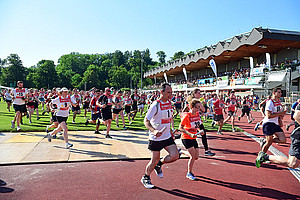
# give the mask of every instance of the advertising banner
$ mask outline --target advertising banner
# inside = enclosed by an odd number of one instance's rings
[[[264,71],[265,67],[259,67],[257,68],[252,68],[250,72],[250,75],[253,76],[259,76],[264,75]]]
[[[246,78],[245,81],[245,85],[255,85],[259,84],[260,80],[261,82],[261,77],[248,77],[250,78]]]

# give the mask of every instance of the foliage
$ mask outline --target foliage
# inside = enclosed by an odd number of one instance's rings
[[[173,57],[171,57],[172,62],[173,61],[177,59],[179,59],[183,57],[185,55],[183,51],[178,51],[180,52],[176,52]]]
[[[166,55],[164,51],[159,51],[156,53],[159,60],[160,64],[164,64],[166,61],[165,62]]]

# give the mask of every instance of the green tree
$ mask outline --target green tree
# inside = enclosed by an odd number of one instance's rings
[[[35,86],[35,88],[52,88],[56,86],[57,84],[58,76],[55,67],[54,61],[50,60],[42,60],[38,62],[35,71],[34,69],[32,70],[36,72],[31,73],[27,76],[27,80],[30,78],[34,84]]]
[[[128,73],[126,69],[123,65],[119,66],[114,66],[110,69],[110,73],[109,74],[111,86],[113,86],[117,88],[118,89],[123,88],[121,87],[126,87],[127,85],[126,83],[128,79]]]
[[[176,52],[172,58],[171,56],[171,60],[173,60],[173,61],[177,59],[179,59],[183,57],[185,55],[183,51],[178,51],[180,52]]]
[[[1,84],[7,86],[15,86],[17,81],[20,80],[24,81],[27,79],[25,79],[27,74],[26,73],[25,67],[24,67],[20,58],[17,54],[10,54],[5,60],[3,70],[2,68],[1,80]]]
[[[165,62],[166,55],[164,51],[159,51],[156,53],[160,63],[162,64],[166,63]]]
[[[108,76],[107,72],[106,72],[102,66],[101,67],[94,65],[90,65],[84,73],[83,79],[82,80],[80,84],[80,88],[82,88],[85,84],[87,85],[87,89],[89,89],[93,87],[95,87],[99,89],[103,89],[106,87],[110,86],[110,85],[107,80]]]

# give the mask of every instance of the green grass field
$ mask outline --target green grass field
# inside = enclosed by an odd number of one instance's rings
[[[29,124],[29,120],[25,117],[23,117],[23,125],[21,125],[22,131],[45,131],[46,126],[50,124],[50,119],[51,115],[47,113],[45,115],[41,115],[42,112],[41,105],[39,106],[40,118],[42,119],[37,120],[36,112],[32,117],[32,124]],[[12,107],[9,113],[7,109],[6,102],[0,101],[0,132],[16,132],[16,129],[11,129],[11,121],[13,120],[15,113]],[[95,130],[96,125],[90,124],[86,126],[84,123],[86,121],[84,118],[84,114],[83,112],[79,115],[77,115],[75,124],[72,123],[72,112],[70,115],[67,122],[69,130],[74,131],[91,131]],[[126,126],[131,130],[147,130],[144,125],[143,121],[145,114],[141,118],[139,112],[136,117],[134,122],[130,126],[127,119],[125,117],[125,122]],[[211,126],[211,120],[208,120],[208,122],[204,123],[204,127],[205,127],[207,131],[217,131],[217,125],[213,129]],[[116,124],[114,120],[112,123],[112,130],[122,130],[122,123],[120,119],[119,124],[121,128],[116,128]],[[231,131],[231,125],[226,123],[223,127],[222,131]],[[175,120],[175,128],[179,127],[180,120],[178,116]],[[103,125],[101,125],[99,130],[104,130],[107,128]],[[90,118],[91,115],[89,111],[86,117]]]

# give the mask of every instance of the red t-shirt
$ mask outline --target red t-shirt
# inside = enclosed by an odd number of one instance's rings
[[[202,123],[202,121],[198,112],[197,111],[196,115],[193,115],[189,112],[182,114],[181,123],[184,127],[184,129],[193,134],[195,134],[199,131],[197,129]],[[181,138],[184,139],[196,139],[197,137],[198,136],[192,137],[184,133],[182,133]]]

